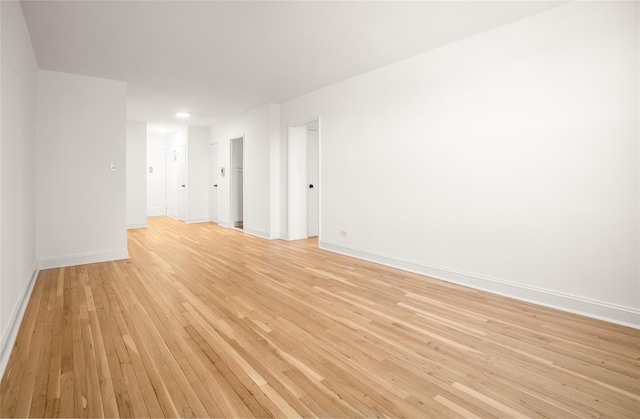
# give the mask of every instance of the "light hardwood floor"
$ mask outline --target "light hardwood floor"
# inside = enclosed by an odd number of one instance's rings
[[[130,260],[42,271],[36,284],[0,389],[2,416],[7,417],[314,417],[554,417],[640,417],[640,331],[500,297],[320,250],[314,240],[294,242],[269,241],[211,224],[187,224],[163,218],[150,220],[150,228],[129,231]]]

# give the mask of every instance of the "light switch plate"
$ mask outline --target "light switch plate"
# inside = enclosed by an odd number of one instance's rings
[[[113,161],[110,165],[110,170],[113,172],[115,172],[117,169],[116,163],[114,162]]]

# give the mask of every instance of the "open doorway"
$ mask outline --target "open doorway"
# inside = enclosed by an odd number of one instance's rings
[[[243,173],[244,151],[244,137],[239,137],[230,140],[231,165],[230,175],[231,193],[231,226],[240,229],[244,229],[243,217],[244,213],[243,204],[244,200]]]
[[[289,240],[298,240],[318,236],[320,231],[320,128],[319,117],[307,121],[289,126],[289,159],[288,163],[289,173],[289,203],[288,207],[289,219]]]

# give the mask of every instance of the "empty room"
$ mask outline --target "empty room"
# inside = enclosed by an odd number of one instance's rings
[[[0,417],[189,417],[640,418],[640,2],[628,1],[1,1],[0,13]]]

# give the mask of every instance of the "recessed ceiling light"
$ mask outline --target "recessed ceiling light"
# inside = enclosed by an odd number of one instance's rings
[[[190,113],[186,112],[178,112],[177,114],[176,112],[176,117],[183,118],[188,118],[192,115]]]

